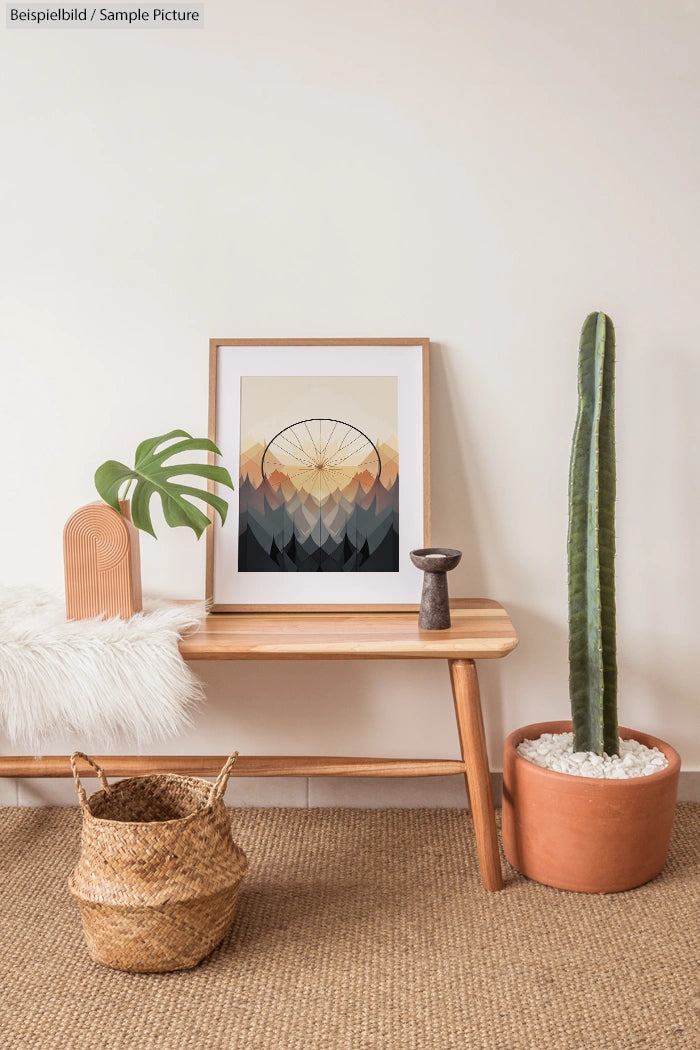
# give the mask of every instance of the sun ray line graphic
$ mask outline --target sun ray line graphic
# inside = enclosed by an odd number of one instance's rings
[[[336,428],[338,424],[338,421],[334,421],[333,427],[321,451],[322,456],[325,457],[327,450]]]
[[[314,466],[309,466],[302,469],[297,470],[293,473],[288,474],[289,479],[293,481],[298,477],[303,476],[314,475],[317,471]]]
[[[310,454],[308,450],[301,443],[297,441],[296,444],[292,444],[291,440],[283,435],[279,435],[276,441],[280,443],[282,450],[296,456],[297,450],[310,462],[314,462],[314,456]],[[289,448],[285,449],[282,444],[284,442]]]
[[[331,466],[339,466],[353,458],[356,453],[351,453],[342,459],[330,461],[328,465]],[[369,465],[370,457],[365,456],[361,462],[355,464],[355,468],[359,470],[360,468],[370,469]]]
[[[345,446],[345,442],[352,430],[356,429],[348,426],[346,431],[341,441],[337,451],[342,451]]]
[[[285,432],[280,433],[275,440],[286,441],[291,445],[291,440],[292,437],[296,445],[307,457],[309,454],[306,448],[305,448],[296,432],[292,430],[291,437],[291,438],[285,436]]]
[[[308,421],[304,419],[303,424],[309,435],[310,440],[311,440],[314,451],[314,454],[317,458],[319,455],[319,450],[315,443],[315,441],[311,432],[308,425]]]
[[[360,447],[366,441],[362,435],[357,435],[359,436],[351,440],[348,444],[338,448],[333,454],[331,458],[336,457],[342,452],[346,452],[350,455],[352,455],[352,446],[360,443]]]

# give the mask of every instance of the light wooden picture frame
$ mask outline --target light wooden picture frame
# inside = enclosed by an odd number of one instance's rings
[[[236,488],[220,492],[230,503],[225,525],[216,520],[207,531],[206,591],[213,611],[393,609],[418,608],[422,579],[409,559],[409,551],[430,543],[429,428],[429,342],[428,338],[336,339],[211,339],[209,374],[209,435],[221,450],[220,463],[229,469]]]

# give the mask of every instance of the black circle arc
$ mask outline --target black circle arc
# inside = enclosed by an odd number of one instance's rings
[[[311,418],[299,420],[284,427],[267,443],[262,455],[260,467],[263,477],[266,477],[264,465],[266,456],[268,451],[277,438],[291,428],[307,423],[318,422],[333,422],[347,427],[362,435],[374,450],[379,465],[379,469],[375,480],[380,480],[382,469],[382,460],[376,445],[367,435],[352,424],[329,417],[311,417]]]

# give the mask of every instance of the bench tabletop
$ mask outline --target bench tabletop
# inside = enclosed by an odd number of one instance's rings
[[[498,602],[486,599],[457,599],[450,602],[452,627],[441,631],[419,630],[417,610],[393,612],[379,611],[267,611],[216,613],[208,615],[203,623],[181,638],[180,650],[184,660],[279,659],[384,659],[429,658],[466,659],[500,658],[512,651],[518,643],[517,635],[506,612]]]

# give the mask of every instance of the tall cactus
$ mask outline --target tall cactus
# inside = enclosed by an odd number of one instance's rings
[[[581,333],[578,370],[578,413],[572,447],[569,481],[568,573],[570,694],[574,734],[574,750],[613,755],[619,754],[617,714],[617,680],[614,559],[615,551],[615,487],[614,381],[615,339],[613,324],[605,314],[599,312],[588,315]]]

